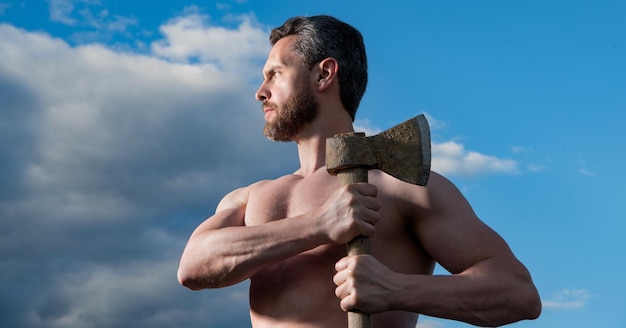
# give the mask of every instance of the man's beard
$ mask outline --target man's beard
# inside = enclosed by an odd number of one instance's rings
[[[318,104],[312,93],[306,87],[306,85],[298,85],[292,94],[286,99],[281,108],[279,108],[274,104],[265,102],[263,107],[269,106],[274,109],[276,115],[273,122],[267,122],[264,128],[264,135],[269,139],[273,141],[280,141],[284,142],[291,141],[302,131],[303,127],[312,122],[317,117],[319,108]]]

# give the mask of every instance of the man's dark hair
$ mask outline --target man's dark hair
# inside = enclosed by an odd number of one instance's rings
[[[338,62],[339,68],[338,76],[341,102],[354,121],[356,112],[366,88],[368,78],[367,71],[367,61],[364,42],[361,33],[353,27],[331,16],[320,15],[308,17],[294,17],[289,19],[281,26],[272,30],[270,37],[271,44],[275,45],[281,38],[292,35],[296,35],[297,39],[292,49],[301,56],[305,64],[310,69],[316,64],[329,57],[333,58]]]

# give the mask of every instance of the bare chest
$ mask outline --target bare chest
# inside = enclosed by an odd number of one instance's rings
[[[297,216],[324,208],[324,204],[340,186],[338,179],[323,172],[317,176],[306,178],[294,176],[287,176],[271,181],[259,186],[251,192],[246,209],[245,224],[249,226],[258,225],[273,221]],[[377,223],[375,235],[370,238],[371,254],[391,268],[403,272],[420,272],[429,271],[430,259],[421,247],[411,226],[409,220],[415,220],[410,215],[399,210],[398,197],[388,191],[386,185],[375,177],[369,181],[378,187],[378,197],[383,205],[380,210],[381,220]],[[329,255],[327,247],[320,247],[305,253],[309,255],[313,255],[333,261],[337,260],[338,254],[333,251]],[[345,253],[345,246],[337,247]]]
[[[260,185],[251,192],[246,209],[245,221],[246,225],[257,225],[284,218],[297,216],[314,210],[322,206],[339,186],[337,179],[322,172],[323,174],[319,174],[313,177],[304,178],[296,176],[286,176],[276,180],[270,181]]]
[[[253,324],[260,326],[279,326],[277,322],[290,322],[296,327],[295,322],[307,322],[308,326],[335,327],[346,327],[345,314],[339,307],[339,301],[334,293],[335,286],[332,282],[335,263],[347,253],[345,245],[321,245],[316,248],[269,266],[255,274],[251,279],[250,296],[251,313]],[[249,226],[263,224],[268,222],[296,216],[320,209],[324,204],[340,186],[336,177],[329,176],[325,173],[313,179],[289,176],[261,184],[251,191],[246,209],[245,224]],[[376,227],[376,233],[370,240],[372,255],[394,271],[410,273],[428,273],[432,268],[429,260],[407,230],[406,216],[397,210],[397,199],[388,192],[384,185],[370,178],[371,182],[379,186],[378,195],[382,202],[381,219]],[[386,322],[407,320],[412,324],[399,326],[415,326],[416,316],[395,313],[392,320],[380,314],[381,322]],[[324,317],[318,314],[325,313]],[[380,326],[392,326],[387,324]]]

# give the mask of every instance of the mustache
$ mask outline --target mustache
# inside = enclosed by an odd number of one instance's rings
[[[269,101],[263,101],[261,105],[262,109],[268,108],[273,109],[277,109],[278,105],[274,103]]]

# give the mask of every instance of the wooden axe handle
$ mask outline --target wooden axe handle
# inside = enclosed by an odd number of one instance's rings
[[[351,168],[347,168],[337,172],[337,176],[342,184],[349,184],[363,182],[368,182],[368,169],[364,167],[355,167]],[[370,314],[354,311],[350,311],[348,314],[348,328],[371,328]],[[348,243],[348,255],[356,255],[369,254],[369,241],[368,237],[362,236],[358,236]]]

